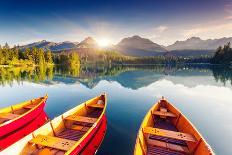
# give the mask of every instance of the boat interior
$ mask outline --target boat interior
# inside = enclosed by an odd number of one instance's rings
[[[62,155],[69,151],[73,149],[73,146],[85,136],[87,132],[92,129],[91,127],[96,123],[103,112],[105,107],[105,97],[103,94],[102,96],[95,98],[84,103],[75,108],[72,109],[61,116],[56,118],[49,123],[35,131],[33,134],[33,137],[26,145],[21,153],[23,155]]]
[[[136,148],[135,153],[139,154],[156,155],[177,155],[196,154],[208,152],[205,148],[201,137],[198,133],[184,116],[170,104],[166,100],[162,99],[152,109],[145,117],[138,135],[138,141],[136,144]]]
[[[24,114],[36,106],[44,100],[44,97],[42,97],[40,98],[28,101],[18,104],[11,106],[1,109],[0,110],[0,125],[6,122],[14,119]]]

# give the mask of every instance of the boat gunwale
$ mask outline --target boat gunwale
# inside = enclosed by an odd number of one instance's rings
[[[215,153],[214,152],[213,150],[207,142],[202,135],[193,124],[179,109],[174,106],[173,107],[173,103],[172,105],[167,99],[163,99],[167,101],[165,102],[174,109],[180,114],[179,118],[182,117],[187,120],[187,121],[190,125],[196,134],[199,134],[197,135],[201,138],[196,140],[198,141],[197,142],[201,141],[205,143],[205,144],[208,148],[208,149],[211,153]],[[194,136],[195,138],[195,135]]]
[[[80,107],[83,104],[87,104],[85,103],[91,100],[93,100],[97,98],[101,97],[101,95],[104,95],[105,101],[104,105],[104,109],[103,109],[101,114],[98,118],[98,119],[89,129],[75,144],[75,145],[72,146],[69,151],[65,152],[65,154],[63,155],[68,155],[72,153],[87,137],[92,131],[93,133],[93,130],[99,126],[101,122],[99,122],[103,120],[102,119],[105,114],[106,109],[107,105],[107,97],[106,93],[104,93],[87,101],[79,105]],[[72,109],[76,108],[78,107],[75,107]],[[70,111],[72,110],[71,108]],[[82,147],[81,150],[83,149]]]
[[[87,102],[87,104],[89,103],[91,104],[93,100],[98,98],[102,96],[101,95],[104,95],[105,101],[105,106],[101,114],[98,118],[97,122],[93,123],[97,125],[94,125],[84,134],[82,138],[77,141],[76,142],[69,150],[65,152],[65,155],[70,154],[74,154],[75,152],[79,152],[83,150],[83,146],[77,146],[80,145],[84,141],[85,143],[85,138],[89,139],[88,137],[90,134],[92,138],[92,136],[91,131],[93,134],[95,133],[97,129],[94,128],[98,127],[99,129],[99,122],[102,121],[103,116],[105,116],[105,113],[107,105],[107,98],[106,94],[102,94],[98,96],[92,98],[78,105],[58,116],[53,118],[52,120],[46,123],[42,126],[29,134],[25,137],[21,139],[15,143],[8,147],[0,153],[8,154],[14,152],[15,149],[19,149],[18,155],[19,154],[21,154],[23,150],[27,147],[28,142],[35,137],[41,133],[45,128],[48,132],[52,132],[53,130],[51,124],[52,126],[53,122],[57,125],[55,126],[60,126],[57,124],[60,124],[64,122],[63,118],[68,117],[66,116],[74,114],[79,111],[78,110],[86,105]],[[48,135],[50,133],[48,133],[44,135]],[[47,128],[48,126],[49,128],[49,129]]]
[[[37,100],[41,99],[41,100],[37,105],[21,115],[20,115],[17,117],[13,119],[11,119],[1,124],[0,123],[0,128],[4,126],[14,122],[24,117],[36,109],[42,104],[45,103],[48,97],[47,93],[44,97],[39,97],[31,100],[27,100],[27,101],[12,105],[13,106],[10,106],[2,108],[0,109],[5,109],[10,108],[14,106],[20,106],[19,110],[20,108],[21,110],[24,106],[32,104],[34,104],[29,101],[31,101],[35,102]],[[28,103],[29,102],[31,103]]]
[[[141,148],[143,153],[144,153],[143,147],[142,149],[143,145],[142,147],[140,141],[140,135],[142,134],[143,139],[144,137],[143,132],[142,130],[144,126],[145,121],[147,121],[147,117],[148,119],[151,114],[151,110],[152,111],[158,106],[159,106],[161,100],[165,100],[168,105],[169,106],[177,111],[179,116],[178,117],[178,118],[183,117],[187,121],[194,131],[194,132],[201,138],[196,140],[199,141],[201,140],[206,145],[208,150],[209,150],[210,153],[215,154],[212,148],[211,147],[200,133],[188,118],[177,108],[166,99],[165,98],[161,98],[163,99],[160,99],[148,110],[143,119],[137,134],[134,150],[134,155],[136,155],[136,150],[138,146],[137,146],[138,144]]]
[[[94,136],[95,136],[100,129],[101,127],[100,126],[105,124],[101,124],[103,123],[107,123],[106,115],[104,113],[103,118],[103,119],[100,123],[100,125],[96,132],[95,131]],[[106,134],[106,131],[105,133],[104,131],[103,138],[102,137],[101,141],[98,146],[98,147],[95,152],[95,154],[96,154],[100,147],[103,141]],[[85,145],[81,152],[85,149],[85,146],[86,148],[88,144],[89,146],[88,142],[89,144],[90,142],[89,140],[86,145],[86,146]],[[94,137],[92,135],[91,140],[94,138],[96,137]],[[105,131],[107,130],[107,126],[106,125],[106,130]]]

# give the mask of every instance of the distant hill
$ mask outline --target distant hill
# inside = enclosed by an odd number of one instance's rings
[[[97,43],[93,38],[89,37],[87,37],[87,38],[80,42],[73,42],[67,41],[58,43],[52,42],[51,42],[44,40],[37,42],[36,42],[22,46],[19,47],[22,49],[30,48],[34,47],[41,48],[47,50],[49,49],[54,52],[59,51],[65,50],[82,49],[92,48],[95,49],[99,48]]]
[[[153,56],[165,54],[163,53],[167,51],[167,50],[160,45],[157,44],[148,39],[144,38],[140,38],[142,37],[135,35],[137,36],[134,36],[122,39],[115,47],[115,49],[119,51],[121,53],[125,55],[132,56]]]
[[[213,39],[203,40],[198,37],[193,37],[188,39],[184,41],[177,41],[171,45],[166,47],[155,43],[148,39],[136,35],[134,36],[122,39],[117,45],[111,45],[103,49],[106,51],[117,51],[123,55],[139,57],[150,56],[170,55],[177,56],[198,56],[205,55],[212,56],[216,50],[219,46],[223,46],[227,43],[232,41],[232,37],[228,38]],[[80,42],[70,42],[68,41],[57,43],[44,40],[19,47],[22,49],[35,47],[42,48],[46,50],[49,49],[54,52],[64,51],[68,52],[74,50],[78,51],[80,54],[85,55],[87,51],[91,55],[100,49],[101,49],[93,38],[89,37]]]
[[[226,43],[231,42],[232,42],[232,37],[228,38],[226,38],[214,39],[202,40],[201,38],[197,37],[193,37],[183,41],[177,41],[173,44],[166,47],[169,51],[178,50],[184,51],[185,50],[215,50],[220,46],[224,46]]]
[[[175,50],[167,52],[163,55],[168,56],[177,56],[188,57],[192,56],[190,57],[205,56],[213,56],[215,51],[216,50]]]
[[[78,44],[77,45],[78,48],[99,48],[99,47],[97,43],[93,38],[89,37],[86,38]]]
[[[22,49],[30,48],[35,47],[45,49],[45,50],[50,49],[52,51],[58,51],[62,50],[73,49],[77,48],[77,44],[75,43],[69,42],[69,41],[57,43],[53,42],[45,41],[47,40],[43,40],[41,41],[32,43],[27,45],[21,46],[19,47]]]

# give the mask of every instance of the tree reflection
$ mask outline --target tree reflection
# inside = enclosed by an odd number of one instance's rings
[[[231,86],[232,84],[232,68],[228,66],[213,66],[211,67],[212,71],[214,77],[217,82],[221,82],[225,85],[227,81],[230,82]]]
[[[232,85],[232,68],[225,67],[198,65],[192,66],[194,65],[171,66],[159,65],[104,65],[84,65],[76,64],[74,65],[64,65],[50,66],[42,65],[34,67],[16,67],[12,68],[6,67],[0,67],[0,85],[12,85],[14,81],[20,84],[24,81],[28,81],[38,83],[38,82],[47,83],[47,81],[57,80],[57,78],[62,77],[62,83],[69,80],[66,78],[71,78],[73,82],[78,81],[91,88],[95,86],[99,81],[104,80],[116,81],[120,80],[120,82],[129,85],[130,82],[128,82],[129,78],[135,78],[135,80],[144,79],[146,78],[146,81],[138,81],[138,87],[142,86],[145,82],[148,84],[155,80],[154,74],[161,76],[170,75],[193,76],[202,75],[206,75],[210,76],[212,72],[214,77],[217,82],[222,82],[225,84],[228,80]],[[126,72],[130,72],[131,76],[119,76]]]
[[[51,64],[51,66],[40,65],[42,66],[30,67],[15,67],[11,68],[7,67],[0,67],[0,84],[4,86],[5,85],[7,84],[12,85],[15,80],[19,85],[22,81],[40,82],[41,81],[48,80],[52,80],[53,78],[53,68],[54,68]]]

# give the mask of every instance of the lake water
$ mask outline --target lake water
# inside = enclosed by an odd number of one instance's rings
[[[34,69],[26,68],[0,68],[0,96],[1,100],[0,107],[3,107],[36,97],[45,95],[47,93],[49,96],[45,110],[51,119],[59,115],[81,103],[103,92],[108,93],[108,101],[107,114],[108,124],[107,133],[103,142],[97,154],[100,155],[128,155],[133,153],[134,145],[138,129],[143,118],[149,108],[162,96],[166,98],[184,113],[200,132],[217,154],[224,155],[232,155],[231,141],[232,137],[232,69],[228,68],[209,66],[145,66],[141,65],[137,66],[103,66],[93,67],[89,66],[80,66],[73,69],[61,68],[50,68],[42,67]]]

